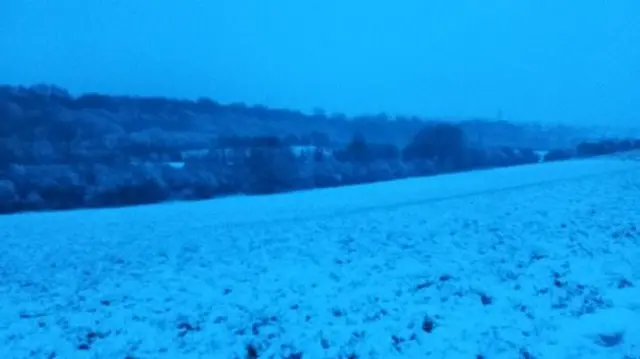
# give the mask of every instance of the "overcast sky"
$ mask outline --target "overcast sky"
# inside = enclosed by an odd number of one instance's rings
[[[351,114],[384,112],[430,116],[495,116],[501,109],[507,119],[529,121],[559,121],[587,123],[640,123],[640,0],[418,0],[380,1],[368,0],[145,0],[0,0],[0,82],[14,84],[55,83],[76,93],[93,91],[120,94],[158,95],[193,98],[207,96],[222,102],[243,102],[308,110],[318,107]]]

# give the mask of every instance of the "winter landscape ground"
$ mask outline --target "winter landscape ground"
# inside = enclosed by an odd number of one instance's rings
[[[208,201],[110,209],[23,214],[0,217],[0,358],[524,358],[640,358],[640,163],[634,154],[630,155],[506,168],[358,186],[257,197],[232,197]]]

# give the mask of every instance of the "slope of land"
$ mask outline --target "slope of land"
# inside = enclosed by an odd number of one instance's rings
[[[640,149],[640,139],[630,137],[631,132],[620,133],[594,129],[519,123],[490,119],[432,119],[382,114],[351,117],[326,114],[320,110],[312,115],[296,111],[241,104],[223,105],[208,99],[193,100],[89,94],[74,96],[55,86],[13,87],[0,85],[0,214],[39,211],[123,206],[181,200],[201,200],[240,194],[266,194],[367,183],[464,171],[589,157]]]
[[[634,358],[640,357],[640,269],[640,209],[640,163],[629,155],[614,157],[491,170],[368,185],[259,197],[239,197],[193,203],[177,203],[131,208],[24,214],[0,218],[0,356],[7,358],[270,358],[382,358],[409,357],[466,358]]]
[[[116,138],[143,143],[153,143],[154,147],[176,147],[197,149],[210,145],[209,141],[222,135],[255,136],[259,135],[294,136],[307,142],[325,142],[348,143],[354,133],[360,133],[373,142],[403,144],[424,126],[425,122],[442,121],[460,123],[474,140],[485,146],[518,146],[551,149],[575,146],[580,140],[604,134],[605,129],[588,128],[580,126],[546,125],[527,123],[516,124],[490,118],[477,119],[427,118],[386,114],[365,114],[358,116],[349,116],[339,113],[327,113],[320,109],[310,114],[291,109],[281,109],[243,103],[223,104],[207,98],[192,100],[158,97],[121,96],[92,93],[72,96],[63,88],[47,85],[24,87],[7,86],[0,84],[0,116],[6,119],[5,123],[0,123],[0,139],[4,134],[4,130],[11,128],[10,136],[33,139],[33,129],[37,128],[49,134],[48,138],[74,140],[74,146],[86,148],[81,142],[91,142],[89,148],[95,151],[102,142],[112,142]],[[16,119],[23,124],[10,124]]]

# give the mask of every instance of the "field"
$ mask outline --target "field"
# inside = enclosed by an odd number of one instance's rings
[[[11,215],[0,217],[0,358],[550,358],[640,358],[640,163],[630,155],[517,167],[261,197],[232,197],[209,201],[109,209]]]

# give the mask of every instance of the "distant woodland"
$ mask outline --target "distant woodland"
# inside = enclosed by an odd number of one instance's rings
[[[104,95],[95,93],[73,96],[63,89],[53,86],[16,87],[0,86],[0,213],[133,205],[175,200],[193,200],[240,194],[266,194],[315,188],[347,185],[486,168],[527,164],[606,154],[640,148],[640,141],[632,138],[605,138],[578,128],[511,123],[493,119],[473,119],[453,120],[379,114],[350,117],[318,110],[311,114],[290,110],[237,104],[222,104],[207,98],[195,100]]]

